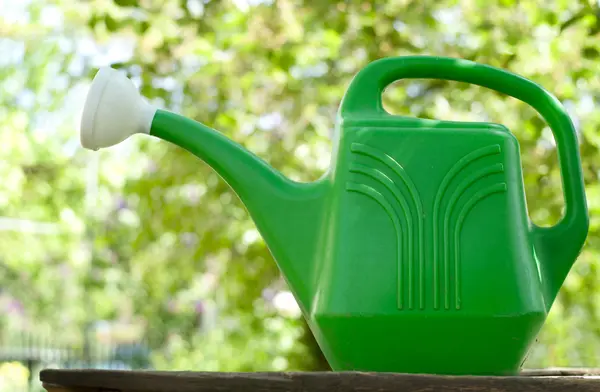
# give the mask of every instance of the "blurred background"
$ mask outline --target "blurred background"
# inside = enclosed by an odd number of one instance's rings
[[[79,147],[79,120],[87,88],[100,65],[124,69],[144,95],[160,107],[176,111],[222,131],[295,180],[310,181],[322,175],[329,165],[331,137],[338,105],[352,76],[370,61],[387,56],[426,54],[459,57],[501,67],[536,81],[556,95],[568,109],[578,130],[591,218],[590,234],[526,363],[526,367],[600,366],[599,176],[600,162],[600,5],[591,0],[391,0],[387,1],[217,0],[0,0],[0,391],[39,390],[38,370],[45,367],[79,367],[208,371],[327,370],[327,366],[260,235],[233,191],[206,165],[178,147],[147,137],[134,137],[115,148],[95,153]],[[417,80],[395,83],[384,94],[385,107],[392,113],[435,119],[500,122],[512,130],[520,141],[529,214],[537,225],[550,226],[562,216],[563,198],[554,141],[546,123],[527,105],[482,88],[451,82]]]

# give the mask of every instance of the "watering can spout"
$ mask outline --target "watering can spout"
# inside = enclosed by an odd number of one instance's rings
[[[311,289],[317,237],[317,226],[322,210],[323,200],[327,186],[325,179],[310,183],[300,183],[292,181],[240,145],[227,138],[221,133],[205,125],[177,114],[154,108],[141,97],[129,79],[119,71],[109,68],[102,68],[97,74],[89,91],[82,117],[81,130],[81,142],[83,147],[94,150],[115,145],[135,133],[149,134],[184,148],[211,166],[231,187],[245,205],[300,305],[303,311],[310,307]]]

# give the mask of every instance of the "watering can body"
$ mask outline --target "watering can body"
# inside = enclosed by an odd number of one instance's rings
[[[158,110],[124,93],[123,80],[99,73],[88,98],[82,123],[82,145],[92,149],[110,146],[135,133],[147,133],[187,149],[213,167],[244,202],[297,299],[310,328],[333,369],[448,374],[515,374],[519,369],[588,233],[588,217],[574,126],[558,101],[549,93],[532,82],[502,70],[458,59],[419,56],[382,59],[370,64],[356,75],[341,103],[337,121],[331,167],[323,177],[314,183],[297,183],[286,178],[251,153],[209,127],[176,114]],[[504,126],[490,123],[466,123],[417,119],[390,115],[381,106],[381,92],[391,82],[405,78],[438,78],[472,83],[516,97],[537,109],[553,130],[560,160],[565,200],[565,215],[555,227],[539,228],[528,219],[518,140]]]
[[[341,129],[332,194],[324,227],[334,234],[319,249],[322,268],[318,270],[319,297],[313,304],[313,321],[324,337],[320,343],[334,368],[391,371],[447,373],[450,368],[455,373],[486,374],[490,372],[510,373],[516,370],[546,315],[544,291],[533,249],[524,195],[518,142],[506,128],[492,124],[408,123],[384,117],[380,119],[344,121]]]

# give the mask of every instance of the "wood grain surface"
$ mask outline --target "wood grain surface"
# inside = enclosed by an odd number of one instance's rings
[[[221,392],[347,392],[353,391],[368,392],[521,392],[583,392],[600,391],[600,369],[546,369],[525,371],[519,376],[502,377],[446,376],[380,373],[343,372],[255,373],[185,372],[87,370],[62,370],[46,369],[41,372],[40,377],[45,389],[51,392]]]

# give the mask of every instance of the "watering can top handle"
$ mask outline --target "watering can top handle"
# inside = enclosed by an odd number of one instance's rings
[[[552,238],[568,235],[574,247],[582,245],[588,230],[588,217],[584,186],[576,134],[574,127],[565,109],[555,97],[543,88],[530,80],[498,68],[461,59],[432,56],[409,56],[385,58],[372,62],[359,72],[352,81],[341,104],[340,111],[342,117],[354,115],[367,116],[371,114],[379,115],[386,113],[382,105],[382,93],[387,86],[397,80],[411,78],[441,79],[469,83],[492,89],[520,100],[535,108],[551,128],[557,145],[562,178],[565,203],[565,212],[562,220],[555,226],[549,229],[534,228]]]

